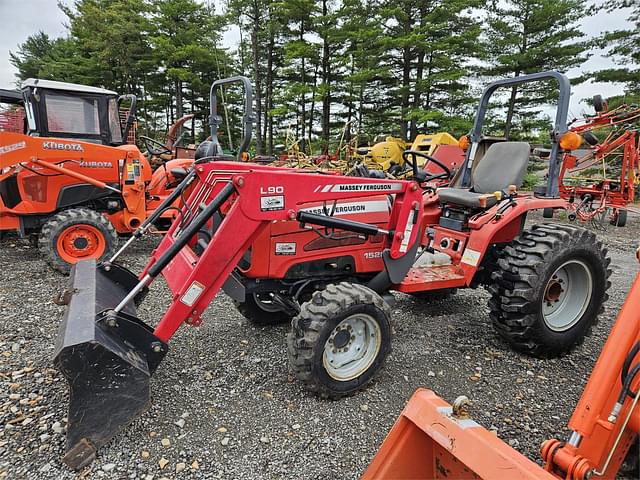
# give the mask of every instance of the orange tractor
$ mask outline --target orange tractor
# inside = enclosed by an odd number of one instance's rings
[[[20,97],[7,95],[2,98],[23,106],[25,112],[24,133],[0,132],[0,233],[10,231],[26,236],[36,236],[41,253],[55,269],[68,273],[71,265],[83,259],[106,259],[114,252],[119,236],[138,232],[143,224],[146,232],[152,225],[145,221],[171,193],[193,163],[193,153],[185,151],[187,158],[174,158],[175,127],[169,133],[170,146],[142,136],[150,156],[172,154],[161,162],[161,166],[153,171],[148,159],[135,145],[127,144],[126,140],[135,119],[136,98],[132,95],[118,97],[116,93],[105,89],[51,81],[30,79],[24,82]],[[166,230],[180,209],[167,205],[151,219],[159,230]],[[120,106],[126,101],[130,104],[124,123],[120,118]]]
[[[458,397],[452,407],[430,390],[420,389],[415,392],[363,476],[363,480],[406,479],[548,479],[585,480],[597,478],[613,479],[624,470],[633,472],[629,478],[638,478],[640,457],[638,442],[640,431],[640,319],[640,275],[638,273],[568,425],[572,433],[567,441],[547,440],[540,449],[544,467],[538,465],[522,455],[472,420],[469,415],[467,397]]]

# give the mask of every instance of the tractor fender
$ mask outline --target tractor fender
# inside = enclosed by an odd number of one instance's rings
[[[526,215],[529,211],[547,208],[560,209],[566,209],[566,200],[559,198],[546,198],[524,197],[515,199],[515,203],[499,216],[495,214],[504,206],[500,203],[485,214],[469,222],[471,232],[461,259],[460,265],[464,272],[466,285],[470,285],[476,272],[482,261],[484,256],[491,245],[497,243],[507,243],[514,239],[523,228]]]

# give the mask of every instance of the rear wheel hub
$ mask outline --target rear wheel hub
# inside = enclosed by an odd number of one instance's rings
[[[546,286],[542,300],[542,313],[545,323],[551,330],[559,332],[568,330],[580,320],[588,307],[591,300],[593,287],[593,279],[589,266],[581,260],[575,259],[564,263],[553,273]]]

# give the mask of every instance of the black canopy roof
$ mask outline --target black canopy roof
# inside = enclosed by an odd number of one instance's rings
[[[23,104],[23,99],[21,91],[14,90],[0,89],[0,103],[19,104]]]

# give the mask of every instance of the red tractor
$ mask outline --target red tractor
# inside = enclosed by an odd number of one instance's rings
[[[182,324],[198,325],[205,310],[221,288],[234,299],[243,315],[262,324],[291,319],[288,347],[291,367],[297,379],[308,389],[324,397],[342,397],[363,388],[381,367],[391,348],[391,290],[429,299],[456,289],[487,285],[492,295],[488,310],[498,333],[518,350],[545,357],[562,354],[584,338],[604,306],[610,271],[607,251],[591,232],[574,226],[545,224],[524,229],[526,213],[540,208],[563,209],[567,203],[557,195],[560,143],[567,130],[566,121],[570,86],[567,78],[555,71],[494,82],[487,87],[478,110],[465,161],[450,188],[421,188],[440,174],[427,174],[416,168],[413,181],[312,174],[300,170],[218,161],[217,118],[212,117],[212,141],[203,147],[207,155],[196,160],[195,168],[175,191],[183,192],[191,181],[189,200],[139,276],[114,262],[82,261],[73,268],[73,287],[60,295],[61,302],[68,304],[60,329],[55,362],[71,385],[66,463],[77,469],[93,460],[97,449],[149,405],[149,379],[168,351],[168,341]],[[547,193],[534,196],[518,193],[531,151],[527,142],[497,142],[484,150],[482,127],[489,99],[496,88],[551,78],[561,85],[554,133]],[[154,329],[137,317],[137,308],[156,276],[163,275],[172,293],[172,302]]]

